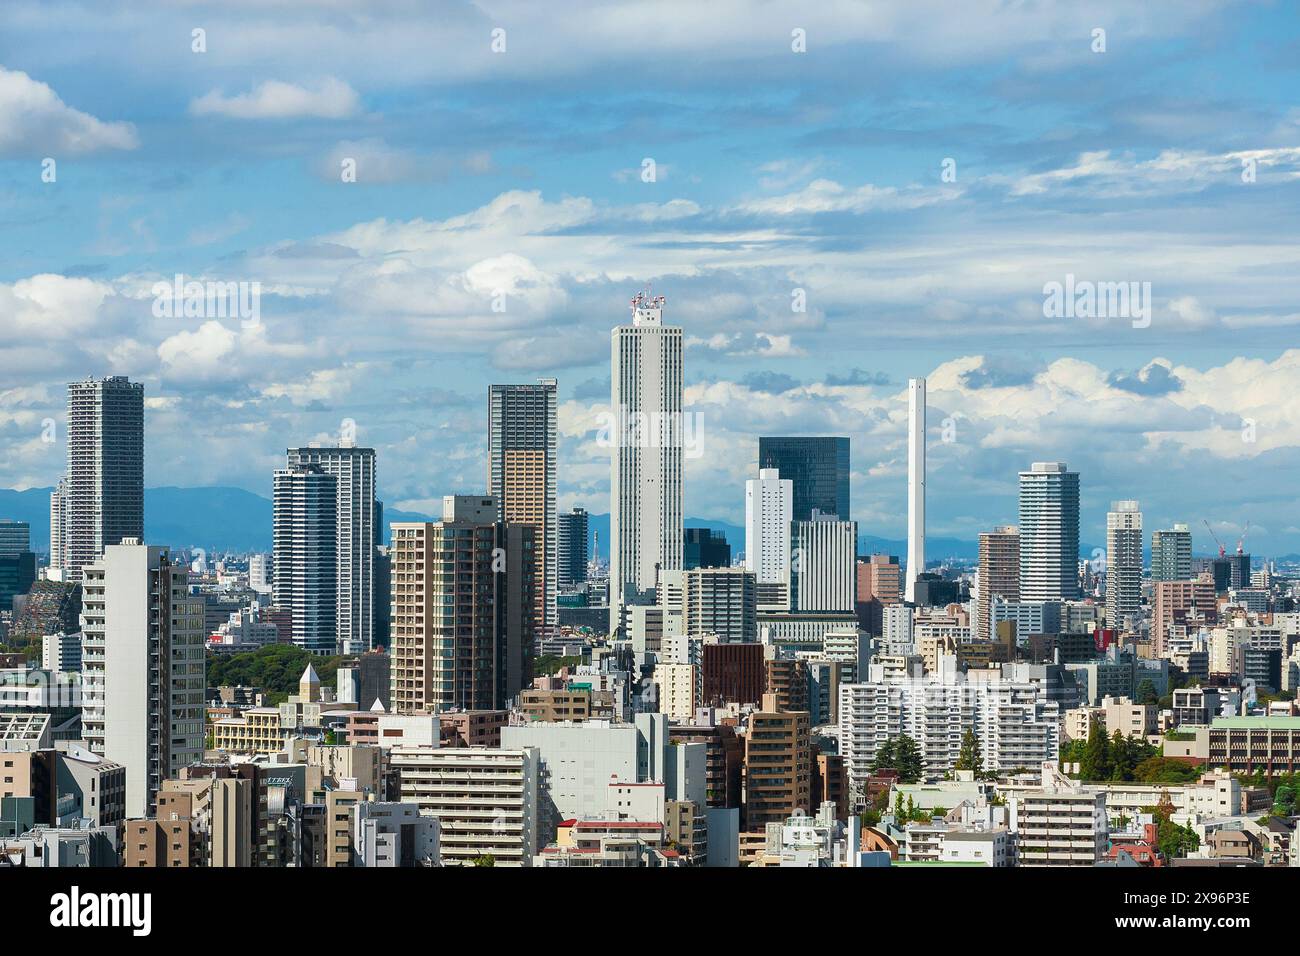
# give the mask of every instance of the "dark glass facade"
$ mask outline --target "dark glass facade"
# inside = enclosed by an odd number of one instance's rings
[[[793,481],[793,521],[811,520],[813,510],[836,515],[843,520],[850,520],[849,480],[850,464],[849,437],[759,437],[759,468],[777,468],[781,477]]]

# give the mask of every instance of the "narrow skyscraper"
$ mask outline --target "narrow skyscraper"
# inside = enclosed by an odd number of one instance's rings
[[[342,442],[337,446],[307,446],[287,450],[287,468],[291,470],[304,466],[314,466],[335,479],[336,501],[335,525],[337,544],[334,566],[337,574],[337,601],[336,638],[341,653],[359,653],[372,648],[374,628],[375,555],[383,537],[376,525],[376,459],[374,450]]]
[[[1028,603],[1077,599],[1079,595],[1079,474],[1069,471],[1065,462],[1034,462],[1029,471],[1019,473],[1020,583],[1020,601]]]
[[[649,597],[660,571],[681,569],[683,561],[683,417],[682,328],[663,325],[664,296],[650,298],[639,292],[632,301],[633,324],[615,327],[611,334],[611,422],[608,430],[611,447],[610,518],[610,631],[616,633],[621,629],[624,606],[635,603],[653,603]]]
[[[924,378],[909,379],[908,482],[908,549],[905,594],[905,601],[915,603],[917,578],[925,569],[925,502],[926,468],[926,382]]]
[[[537,635],[549,635],[556,624],[557,567],[558,549],[556,504],[557,420],[557,380],[541,378],[536,385],[490,385],[488,424],[488,492],[499,501],[502,520],[512,524],[530,524],[535,530],[537,585],[535,591],[535,627]]]
[[[61,540],[50,542],[60,550],[50,566],[63,569],[63,580],[80,581],[82,568],[102,556],[106,546],[116,544],[128,537],[142,539],[144,534],[144,435],[143,384],[130,382],[125,376],[113,376],[97,380],[92,378],[68,384],[67,455],[67,476],[54,495],[61,495],[61,501],[52,500],[52,518],[61,518]]]
[[[589,525],[589,515],[584,508],[575,508],[570,512],[559,515],[557,539],[557,584],[559,588],[566,588],[586,581],[588,574],[589,547],[588,543]]]
[[[1143,557],[1142,517],[1137,500],[1114,501],[1107,516],[1106,569],[1106,603],[1107,623],[1109,627],[1125,631],[1140,612]]]
[[[338,585],[337,480],[317,465],[304,465],[275,472],[273,483],[273,589],[275,606],[290,613],[293,643],[313,653],[332,654],[337,650]]]
[[[1003,526],[979,535],[978,595],[977,606],[977,638],[989,641],[995,637],[992,616],[992,608],[996,598],[1012,603],[1018,602],[1020,595],[1020,537],[1018,527]]]
[[[1157,529],[1152,532],[1151,545],[1151,576],[1154,581],[1184,581],[1192,578],[1192,537],[1188,525],[1184,523],[1175,523],[1171,529]]]

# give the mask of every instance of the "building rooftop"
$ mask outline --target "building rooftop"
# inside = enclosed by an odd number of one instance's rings
[[[1245,729],[1259,729],[1300,730],[1300,716],[1256,716],[1254,717],[1219,717],[1212,720],[1212,728]]]

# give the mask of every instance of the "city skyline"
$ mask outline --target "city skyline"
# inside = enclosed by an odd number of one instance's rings
[[[434,33],[394,8],[362,24],[335,10],[312,43],[350,42],[334,73],[322,78],[320,60],[244,42],[260,28],[296,31],[281,12],[236,11],[209,20],[207,53],[190,51],[193,11],[164,11],[149,25],[119,11],[85,8],[76,29],[57,33],[21,18],[2,43],[6,96],[32,103],[0,142],[0,166],[40,187],[14,193],[0,295],[12,385],[0,394],[0,488],[52,487],[60,470],[42,423],[62,425],[63,384],[87,375],[124,374],[146,385],[150,423],[146,486],[230,485],[270,496],[269,474],[286,446],[332,440],[347,419],[384,463],[380,496],[395,509],[436,514],[442,494],[481,491],[483,384],[559,378],[558,507],[605,511],[607,458],[595,440],[609,387],[600,343],[633,290],[651,282],[685,332],[684,407],[701,415],[705,453],[685,462],[685,513],[740,524],[758,435],[845,435],[853,438],[852,514],[866,534],[905,537],[906,378],[925,377],[930,400],[928,535],[968,539],[1015,516],[1014,474],[1032,460],[1068,460],[1082,475],[1084,537],[1101,543],[1109,501],[1141,498],[1150,527],[1189,524],[1198,554],[1215,549],[1201,522],[1233,541],[1247,525],[1258,553],[1300,552],[1289,477],[1300,463],[1300,427],[1285,406],[1300,375],[1300,352],[1285,347],[1295,324],[1297,116],[1287,97],[1294,30],[1258,6],[1208,2],[1162,5],[1159,17],[1104,3],[1082,12],[1054,4],[976,16],[960,35],[939,29],[927,3],[873,16],[798,10],[788,29],[674,8],[683,30],[658,38],[654,67],[627,55],[638,32],[612,13],[589,17],[599,56],[517,5],[501,10],[507,51],[490,52],[491,19],[478,10]],[[1078,282],[1151,282],[1150,321],[1045,317],[1045,287]],[[187,280],[261,283],[256,319],[168,316],[154,289]],[[90,229],[72,231],[68,203],[101,210]],[[433,52],[393,72],[392,49]],[[1109,31],[1104,55],[1090,49],[1097,20]],[[56,182],[38,182],[44,157],[58,161]],[[341,160],[356,159],[357,183],[339,181]],[[887,40],[877,60],[857,55],[875,37]],[[790,49],[794,25],[807,32],[807,53]],[[172,79],[163,91],[149,77],[163,63]],[[1203,490],[1232,485],[1237,494],[1220,502]],[[1033,85],[1036,110],[1023,109],[1022,84]],[[501,146],[504,128],[530,131]],[[840,87],[847,69],[862,92]]]

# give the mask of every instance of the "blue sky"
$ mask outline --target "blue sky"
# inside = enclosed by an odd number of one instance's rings
[[[1202,519],[1233,540],[1248,519],[1257,553],[1300,551],[1295,475],[1300,464],[1297,207],[1300,196],[1300,24],[1294,4],[1224,2],[968,3],[771,3],[418,3],[414,2],[14,3],[0,36],[0,361],[0,487],[50,486],[62,471],[63,444],[42,441],[44,420],[63,421],[64,383],[87,374],[126,374],[147,383],[147,484],[235,484],[266,495],[285,446],[335,436],[346,418],[379,453],[382,494],[393,506],[421,510],[443,494],[482,488],[486,384],[555,375],[561,383],[561,504],[608,510],[608,461],[595,436],[608,399],[608,331],[644,282],[668,297],[667,319],[687,329],[687,405],[701,416],[704,455],[687,463],[687,513],[738,522],[759,433],[850,434],[855,515],[865,533],[903,537],[906,377],[928,375],[931,401],[930,530],[964,538],[1014,518],[1015,473],[1037,459],[1064,459],[1082,472],[1085,540],[1100,540],[1109,500],[1139,498],[1150,528],[1187,520],[1208,552]],[[261,283],[261,321],[154,316],[152,286],[180,272],[191,278]],[[1152,320],[1044,318],[1043,285],[1066,278],[1152,283]],[[341,182],[342,160],[356,161],[357,182]],[[206,53],[191,51],[194,29],[206,30]],[[56,182],[41,182],[46,157],[56,160]],[[492,52],[492,30],[504,29],[505,52]],[[793,30],[804,30],[806,53],[792,51]]]

